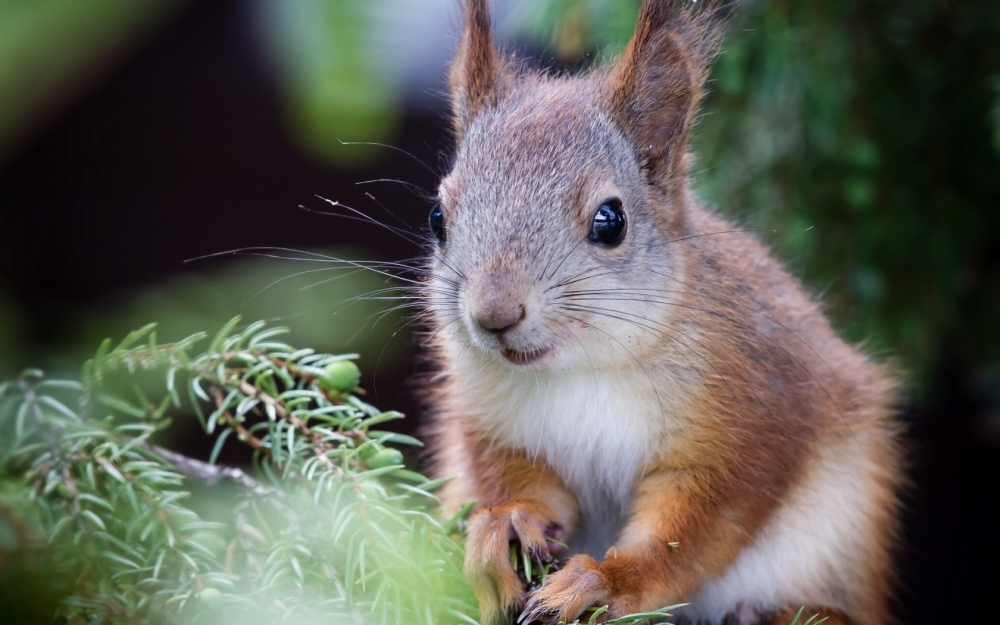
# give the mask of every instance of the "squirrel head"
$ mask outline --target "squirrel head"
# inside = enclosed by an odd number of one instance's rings
[[[467,0],[464,27],[449,76],[457,153],[452,170],[440,183],[438,203],[429,220],[439,243],[431,260],[430,307],[442,345],[527,371],[616,364],[650,348],[649,334],[663,335],[668,307],[642,300],[656,297],[657,274],[664,272],[683,280],[684,260],[669,243],[683,235],[689,201],[689,140],[708,66],[721,31],[718,5],[703,0],[700,5],[675,0],[646,0],[640,10],[636,31],[623,56],[615,64],[575,76],[555,76],[528,70],[499,52],[494,44],[487,0]]]

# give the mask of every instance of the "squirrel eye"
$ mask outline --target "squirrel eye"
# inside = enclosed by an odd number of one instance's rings
[[[432,209],[429,216],[428,221],[429,226],[432,232],[439,242],[443,244],[446,240],[445,224],[443,211],[440,204],[436,204]]]
[[[589,235],[588,240],[594,243],[598,243],[608,246],[618,245],[624,238],[627,228],[626,216],[619,198],[611,198],[603,202],[595,212]]]

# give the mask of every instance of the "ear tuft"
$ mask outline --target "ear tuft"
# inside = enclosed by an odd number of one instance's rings
[[[458,48],[449,70],[448,77],[451,95],[454,129],[459,142],[472,121],[486,108],[495,105],[509,84],[511,71],[495,47],[488,4],[488,0],[465,0],[465,21]]]
[[[609,77],[609,107],[612,115],[632,138],[654,185],[681,179],[686,175],[687,154],[692,126],[702,96],[709,65],[717,52],[725,22],[723,15],[726,7],[716,0],[644,0],[637,21],[636,29],[625,53]]]

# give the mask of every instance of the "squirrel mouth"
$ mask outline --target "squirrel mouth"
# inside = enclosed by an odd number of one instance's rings
[[[518,365],[528,365],[541,359],[551,351],[551,347],[533,349],[528,351],[520,351],[508,348],[502,350],[502,354],[504,358],[513,364]]]

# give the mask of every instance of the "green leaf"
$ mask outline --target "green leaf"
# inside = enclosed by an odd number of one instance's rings
[[[166,381],[166,387],[175,407],[181,407],[180,399],[176,389],[176,374],[178,370],[176,367],[170,367],[167,372]]]
[[[386,411],[369,418],[364,421],[364,428],[367,429],[371,426],[380,424],[385,422],[402,419],[405,415],[397,411]]]
[[[105,359],[111,348],[112,343],[110,338],[107,338],[100,344],[93,360],[94,362],[95,372],[99,375],[105,364]]]
[[[91,503],[107,510],[108,511],[113,513],[114,509],[112,505],[106,501],[88,493],[81,493],[76,496],[79,500]]]
[[[85,391],[85,386],[78,381],[70,380],[44,379],[34,386],[39,391],[52,389],[57,390],[65,390],[80,393]],[[2,391],[0,391],[0,395],[3,395]]]
[[[240,316],[236,316],[229,320],[219,331],[212,340],[206,351],[211,354],[219,351],[223,343],[229,336],[240,321]]]
[[[153,331],[157,324],[155,323],[151,323],[137,330],[133,331],[126,335],[125,337],[112,352],[113,353],[121,352],[130,347]]]
[[[214,444],[209,459],[209,464],[216,464],[219,455],[228,436],[232,433],[232,429],[226,428],[221,431]]]
[[[418,485],[421,485],[427,481],[426,476],[410,470],[399,468],[391,473],[392,477],[406,480],[414,483]]]
[[[794,617],[790,625],[798,625],[799,619],[800,619],[802,615],[804,610],[804,606],[802,606],[797,612]]]
[[[472,618],[465,614],[451,608],[448,612],[452,615],[458,618],[469,625],[480,625],[478,621]]]
[[[666,616],[671,616],[673,611],[691,604],[685,603],[680,603],[649,612],[644,612],[631,614],[614,619],[610,619],[605,622],[609,625],[622,625],[626,623],[634,623],[641,620],[662,618]]]
[[[102,531],[107,529],[105,525],[103,520],[97,515],[93,512],[89,510],[80,510],[80,516],[86,519]]]
[[[423,445],[422,441],[411,436],[392,432],[378,431],[369,431],[368,434],[370,437],[375,438],[381,443],[386,443],[388,442],[412,446],[422,447]]]
[[[597,619],[602,615],[609,611],[609,606],[605,605],[594,610],[590,617],[588,621],[588,625],[594,625],[598,622]]]
[[[108,551],[102,551],[101,556],[107,559],[124,565],[132,569],[138,569],[141,565],[128,559]]]
[[[415,494],[429,499],[435,502],[441,501],[433,494],[427,491],[417,487],[411,486],[407,484],[398,484],[398,487],[407,491]]]
[[[450,476],[427,481],[419,485],[419,488],[423,490],[428,492],[433,491],[439,488],[445,484],[456,479]]]
[[[126,483],[127,481],[123,474],[110,462],[104,462],[101,466],[104,472],[114,479],[120,483]]]
[[[73,516],[65,516],[57,521],[53,526],[49,533],[48,539],[47,539],[50,544],[55,542],[61,532],[75,520]]]
[[[121,398],[102,391],[96,394],[96,400],[105,406],[112,409],[136,418],[144,418],[146,415],[146,411],[134,406],[125,400]]]
[[[272,337],[290,333],[290,329],[282,327],[276,327],[258,333],[250,339],[248,345],[251,349],[257,346],[262,342]]]
[[[373,469],[358,473],[355,475],[355,479],[359,481],[370,480],[380,476],[393,473],[403,467],[405,465],[391,465],[389,466]]]

